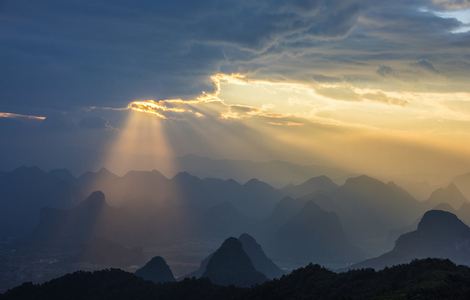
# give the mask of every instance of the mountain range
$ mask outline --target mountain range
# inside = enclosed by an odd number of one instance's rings
[[[470,221],[470,203],[463,197],[457,182],[437,191],[427,201],[419,202],[395,183],[385,183],[368,176],[349,177],[343,185],[338,185],[324,175],[278,189],[258,179],[252,179],[242,184],[232,179],[200,178],[183,171],[170,179],[157,171],[132,171],[121,177],[103,169],[76,177],[65,170],[44,171],[33,167],[0,173],[0,190],[5,196],[0,199],[0,225],[2,236],[22,237],[18,246],[24,253],[50,249],[71,253],[71,259],[85,258],[89,261],[114,266],[128,265],[143,260],[141,250],[150,247],[169,247],[181,241],[190,240],[200,243],[212,244],[228,236],[238,236],[248,231],[264,246],[265,256],[290,269],[313,262],[332,267],[346,266],[368,257],[378,256],[394,247],[389,232],[411,227],[425,211],[441,205],[458,206],[455,214],[465,222]],[[111,248],[115,250],[116,255],[111,262],[103,254]],[[279,276],[265,273],[267,279]],[[90,247],[93,240],[99,247]],[[22,186],[32,186],[26,190]],[[127,255],[133,259],[123,259]]]
[[[286,260],[297,265],[304,265],[308,263],[315,262],[331,265],[332,264],[347,264],[362,259],[363,255],[359,249],[351,243],[344,231],[340,220],[335,213],[326,211],[321,208],[313,201],[307,201],[298,211],[294,213],[278,226],[272,226],[273,232],[268,238],[268,249],[273,256],[282,260]],[[274,212],[277,213],[283,209],[279,208]],[[293,206],[299,205],[295,200]],[[281,207],[286,205],[280,203]]]
[[[297,184],[313,177],[325,175],[336,180],[342,180],[354,174],[338,168],[322,166],[318,164],[306,165],[301,165],[289,162],[277,160],[269,161],[229,160],[231,159],[215,159],[194,155],[187,155],[176,158],[176,164],[180,171],[186,171],[197,176],[202,178],[209,177],[214,177],[226,179],[234,179],[241,182],[245,182],[253,178],[257,178],[270,184],[276,186],[283,186],[287,183]]]
[[[352,266],[352,268],[360,268],[369,267],[379,269],[389,266],[407,263],[417,258],[447,258],[459,264],[470,265],[470,228],[460,220],[453,214],[449,212],[437,210],[432,210],[425,213],[418,225],[416,230],[402,235],[396,241],[395,246],[391,251],[377,257],[373,258]]]

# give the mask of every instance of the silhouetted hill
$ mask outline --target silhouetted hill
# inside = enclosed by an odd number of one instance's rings
[[[159,256],[154,257],[141,268],[136,271],[135,275],[146,280],[151,281],[155,283],[159,283],[174,282],[175,279],[171,270],[164,259]]]
[[[75,185],[72,178],[63,171],[58,171],[46,172],[36,167],[21,167],[9,172],[4,172],[0,178],[0,237],[10,236],[17,237],[27,234],[39,220],[40,209],[45,206],[64,208],[70,206],[83,197]]]
[[[379,271],[368,269],[351,271],[337,274],[317,265],[309,265],[299,269],[286,276],[252,288],[221,287],[212,284],[206,280],[184,280],[176,283],[154,284],[137,277],[130,273],[115,269],[92,272],[76,272],[40,285],[26,283],[0,296],[0,300],[35,299],[106,300],[135,299],[148,300],[152,299],[167,300],[173,299],[184,300],[218,300],[223,299],[242,300],[252,300],[317,299],[321,300],[330,299],[408,299],[425,300],[434,299],[444,300],[448,299],[457,300],[470,299],[470,271],[468,267],[458,266],[447,260],[425,259]]]
[[[267,215],[265,212],[273,209],[276,204],[283,196],[281,192],[270,185],[257,179],[251,179],[243,185],[244,190],[250,195],[256,195],[256,199],[250,198],[241,198],[237,201],[233,203],[247,215],[246,211],[250,211],[259,212],[261,211],[265,213],[250,214],[250,215],[263,217]]]
[[[466,198],[466,199],[470,199],[470,173],[466,173],[466,174],[461,175],[454,178],[453,182],[463,194]]]
[[[349,178],[344,184],[334,191],[327,193],[328,197],[318,197],[318,195],[306,196],[305,199],[312,200],[324,209],[335,212],[341,220],[347,235],[370,252],[380,253],[390,246],[386,238],[388,234],[392,231],[414,222],[425,210],[425,206],[419,202],[403,189],[393,183],[384,183],[376,179],[366,176],[357,176],[359,177]]]
[[[96,190],[103,191],[112,206],[122,208],[121,216],[109,217],[122,232],[117,238],[123,242],[131,244],[139,244],[158,241],[167,243],[185,238],[199,236],[206,238],[210,237],[211,231],[205,231],[208,227],[217,229],[212,232],[214,238],[243,232],[253,223],[250,219],[266,217],[283,195],[280,191],[265,183],[258,180],[251,180],[243,185],[233,180],[210,178],[203,179],[184,172],[169,179],[157,171],[131,171],[123,176],[117,176],[105,169],[94,172],[88,172],[76,178],[65,170],[57,170],[46,172],[34,167],[30,168],[23,167],[10,172],[4,172],[0,177],[0,236],[24,236],[32,231],[38,223],[43,223],[51,215],[54,220],[60,219],[58,215],[77,215],[75,204],[79,203],[85,196]],[[201,223],[216,210],[223,207],[232,209],[225,209],[228,219],[215,217],[206,224]],[[83,215],[76,218],[93,219]],[[105,236],[114,241],[116,236]],[[164,228],[173,228],[171,234]],[[73,211],[62,211],[73,207]],[[107,231],[113,231],[110,225]],[[231,218],[231,223],[226,222]]]
[[[350,263],[358,260],[362,257],[360,251],[352,245],[344,232],[340,221],[336,214],[322,209],[312,201],[308,201],[304,206],[301,211],[293,216],[282,226],[277,231],[271,239],[270,248],[277,258],[288,260],[302,264],[313,262],[325,263],[329,264],[334,263]]]
[[[276,231],[279,227],[283,225],[292,217],[296,214],[299,213],[308,201],[308,200],[297,198],[286,197],[279,201],[268,218],[264,222],[266,232],[267,231]]]
[[[427,205],[431,208],[435,207],[442,203],[446,203],[450,205],[453,209],[458,210],[464,203],[468,202],[467,200],[455,184],[452,183],[448,186],[444,188],[440,188],[433,192],[427,201]]]
[[[261,246],[257,242],[253,237],[243,232],[238,239],[242,246],[243,250],[249,258],[254,268],[265,276],[270,279],[280,277],[284,272],[268,258]],[[209,262],[213,256],[215,252],[209,255],[201,261],[199,268],[197,270],[183,277],[185,278],[189,278],[193,277],[197,278],[201,278],[206,271]],[[231,240],[235,238],[230,238]]]
[[[461,221],[453,214],[448,212],[436,210],[432,210],[425,213],[418,225],[417,230],[401,235],[396,242],[395,247],[391,251],[376,258],[369,259],[363,262],[353,266],[353,268],[357,268],[370,267],[379,269],[388,266],[409,262],[414,259],[419,258],[447,258],[459,264],[463,264],[470,265],[470,228]]]
[[[203,278],[207,278],[216,284],[225,286],[232,285],[245,287],[259,284],[267,280],[266,276],[256,270],[248,255],[244,250],[240,241],[235,238],[228,238],[212,255],[207,264],[206,269],[202,276]]]
[[[72,244],[81,243],[100,233],[100,229],[98,228],[110,209],[105,200],[105,195],[100,191],[95,191],[84,200],[74,207],[69,209],[44,208],[41,212],[40,221],[33,234],[30,240],[36,244],[48,244],[52,243],[57,244],[69,243]]]
[[[78,182],[79,185],[86,189],[96,190],[96,186],[100,186],[99,185],[103,186],[108,184],[114,180],[118,179],[118,176],[114,174],[105,168],[101,168],[99,171],[95,172],[87,172],[83,174],[77,178]]]
[[[282,190],[285,194],[291,197],[296,198],[302,197],[313,193],[320,192],[327,192],[335,190],[339,186],[334,183],[331,179],[326,176],[316,176],[318,177],[313,177],[302,183],[298,185],[291,185],[284,188]]]
[[[237,238],[242,244],[243,249],[248,255],[256,270],[262,273],[269,279],[278,278],[284,274],[284,273],[272,260],[268,258],[262,248],[253,237],[246,233],[244,233]]]

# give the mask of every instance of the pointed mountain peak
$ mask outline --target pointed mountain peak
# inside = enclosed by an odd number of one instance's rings
[[[345,183],[344,186],[349,186],[354,185],[365,186],[363,185],[370,186],[375,186],[379,185],[381,186],[385,185],[383,182],[375,178],[365,175],[360,175],[360,176],[348,178]]]
[[[157,283],[174,282],[175,280],[174,276],[170,268],[166,262],[163,258],[159,256],[155,256],[141,268],[136,271],[135,275],[144,279]]]
[[[267,183],[258,179],[254,178],[245,183],[244,185],[243,183],[243,187],[248,190],[255,193],[271,193],[269,194],[277,193],[277,190]]]
[[[306,214],[314,214],[321,213],[323,214],[327,212],[325,211],[313,201],[307,201],[301,211],[301,213]]]
[[[100,176],[112,177],[116,177],[116,175],[107,169],[108,168],[103,167],[95,173]]]
[[[243,185],[246,187],[270,187],[270,185],[256,178],[252,178]]]
[[[316,176],[318,177],[313,177],[298,185],[292,185],[284,187],[283,190],[286,194],[296,198],[302,197],[322,192],[329,192],[335,190],[339,186],[326,176]]]
[[[324,175],[319,176],[313,177],[307,180],[303,183],[300,185],[311,185],[318,186],[335,187],[337,186],[330,178]]]
[[[84,200],[79,204],[79,207],[83,208],[85,207],[90,208],[94,208],[98,209],[103,207],[106,206],[105,194],[101,191],[94,191]]]
[[[65,181],[70,182],[76,179],[70,172],[69,170],[65,169],[56,169],[49,171],[49,174],[57,178]]]
[[[439,192],[445,192],[451,194],[455,194],[462,195],[463,198],[463,196],[460,191],[458,187],[454,183],[450,183],[447,187],[443,188],[441,188],[437,189],[434,193]]]
[[[205,271],[202,277],[207,277],[214,283],[220,285],[232,285],[246,287],[258,284],[264,282],[267,278],[261,272],[257,271],[248,255],[244,250],[241,242],[232,236],[224,241],[220,247],[212,255],[209,260]]]
[[[232,249],[241,249],[241,243],[234,237],[229,237],[224,241],[219,249],[219,250]]]
[[[453,182],[449,184],[446,189],[456,192],[458,192],[456,191],[460,192],[458,188],[455,184],[455,182],[454,184]]]
[[[190,181],[200,180],[200,178],[196,176],[192,175],[189,173],[185,171],[181,172],[180,172],[173,177],[173,180],[181,182]]]
[[[242,233],[238,239],[242,244],[243,249],[248,255],[256,270],[264,274],[267,278],[271,279],[280,277],[285,273],[268,258],[260,244],[258,244],[254,237],[246,233]]]
[[[464,195],[461,192],[457,186],[452,182],[450,185],[444,188],[440,188],[434,191],[430,196],[428,200],[429,205],[433,206],[437,205],[441,203],[446,203],[450,205],[455,209],[459,209],[464,203],[468,202]]]
[[[244,242],[253,243],[257,243],[255,239],[250,235],[247,233],[243,233],[239,236],[238,240],[243,244]]]
[[[126,173],[123,178],[133,178],[140,179],[144,178],[161,179],[167,179],[162,173],[157,170],[146,171],[140,170],[131,170]]]
[[[422,218],[418,225],[418,231],[424,231],[437,233],[438,232],[442,232],[463,231],[467,231],[470,229],[454,214],[446,211],[436,210],[430,210],[425,213]]]

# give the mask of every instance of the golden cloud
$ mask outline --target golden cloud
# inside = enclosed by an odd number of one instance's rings
[[[43,116],[29,115],[21,114],[5,112],[0,112],[0,118],[15,119],[26,120],[43,121],[47,118]]]

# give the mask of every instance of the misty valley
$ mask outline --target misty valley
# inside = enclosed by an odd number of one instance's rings
[[[359,270],[378,270],[369,276],[380,277],[404,268],[418,269],[424,265],[440,268],[455,268],[453,272],[469,280],[468,270],[461,271],[455,265],[470,265],[470,205],[469,198],[470,174],[451,178],[448,185],[434,191],[424,200],[419,200],[393,182],[386,183],[365,175],[355,175],[337,183],[323,174],[278,187],[255,178],[242,182],[231,179],[200,178],[182,170],[170,179],[157,171],[130,171],[120,177],[105,169],[76,176],[64,169],[48,171],[35,167],[22,167],[0,174],[0,236],[0,290],[5,293],[0,299],[15,299],[49,289],[61,289],[70,284],[79,285],[81,280],[106,280],[129,280],[139,288],[149,289],[149,294],[177,295],[177,290],[196,288],[200,285],[209,285],[206,295],[201,298],[222,297],[233,292],[222,287],[253,287],[254,290],[234,289],[233,298],[256,297],[256,293],[267,293],[268,286],[293,284],[292,279],[313,272],[332,281],[332,286],[340,283],[343,277],[353,280]],[[445,261],[414,261],[429,258],[451,260]],[[152,288],[147,281],[168,285]],[[93,273],[73,273],[78,271],[100,271]],[[393,266],[401,266],[397,269],[382,269]],[[33,286],[20,285],[29,281]]]

